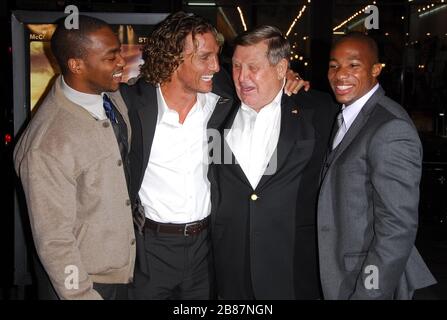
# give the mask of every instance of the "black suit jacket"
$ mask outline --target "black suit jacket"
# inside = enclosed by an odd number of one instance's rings
[[[302,91],[297,95],[290,97],[283,94],[281,102],[281,127],[277,150],[277,167],[274,175],[264,175],[255,190],[250,185],[240,166],[236,164],[212,164],[209,171],[209,177],[212,187],[212,235],[218,291],[220,297],[226,299],[312,299],[320,297],[316,245],[316,201],[319,184],[319,173],[329,142],[330,133],[337,109],[329,95],[312,91],[307,93]],[[232,112],[225,127],[231,128],[237,109]]]

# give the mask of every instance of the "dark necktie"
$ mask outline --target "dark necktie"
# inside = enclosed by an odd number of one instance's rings
[[[103,96],[103,105],[107,118],[113,123],[117,123],[117,119],[115,113],[113,109],[113,105],[111,101],[105,93]]]
[[[340,138],[341,131],[340,133],[341,128],[344,128],[345,126],[343,115],[343,110],[341,109],[337,115],[336,121],[333,126],[330,139],[330,143],[328,147],[328,149],[325,156],[324,163],[321,169],[320,174],[320,182],[322,181],[327,171],[332,160],[331,160],[334,154],[333,152],[340,142],[341,142],[342,136]]]
[[[118,111],[115,114],[116,107],[108,97],[105,93],[103,96],[103,104],[105,112],[109,120],[111,121],[113,130],[116,137],[121,155],[124,165],[124,172],[128,186],[130,182],[130,175],[128,163],[128,159],[127,126],[122,116]],[[136,205],[138,206],[133,206],[133,217],[135,225],[139,227],[141,233],[145,221],[144,210],[141,205]]]

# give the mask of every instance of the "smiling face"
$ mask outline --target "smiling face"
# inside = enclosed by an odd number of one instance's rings
[[[214,73],[219,72],[219,59],[218,61],[219,48],[214,34],[210,32],[202,34],[196,34],[193,43],[192,34],[188,35],[185,41],[185,45],[183,53],[183,61],[175,71],[172,76],[171,81],[177,83],[186,92],[194,94],[199,93],[209,93],[212,89],[212,80]]]
[[[347,106],[353,103],[363,96],[375,86],[378,82],[377,78],[380,74],[382,66],[377,60],[368,44],[364,41],[356,39],[346,39],[337,44],[331,51],[328,74],[328,78],[332,89],[338,102]]]
[[[119,87],[119,83],[122,81],[123,69],[126,63],[121,54],[121,46],[117,37],[109,27],[103,27],[88,35],[89,42],[86,46],[86,52],[85,57],[78,59],[71,59],[73,64],[72,68],[77,71],[78,77],[77,83],[78,87],[77,90],[87,93],[96,94],[109,91],[116,91]]]
[[[271,65],[267,56],[268,46],[264,40],[254,45],[244,46],[237,46],[234,52],[232,60],[232,73],[238,97],[243,103],[257,111],[271,102],[281,89],[287,68],[287,60],[283,59],[276,65]]]

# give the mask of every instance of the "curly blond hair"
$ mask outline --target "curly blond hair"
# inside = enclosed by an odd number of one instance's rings
[[[205,19],[199,16],[182,12],[178,12],[169,16],[156,27],[150,36],[147,43],[143,49],[143,54],[144,64],[140,67],[141,76],[148,82],[154,85],[161,84],[169,81],[173,73],[183,61],[183,52],[185,44],[185,40],[190,33],[195,40],[195,34],[202,34],[210,32],[215,35],[217,43],[220,43],[218,33],[214,26]],[[192,42],[196,45],[195,41]]]

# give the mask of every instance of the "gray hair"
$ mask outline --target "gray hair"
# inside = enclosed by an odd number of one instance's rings
[[[282,34],[280,30],[274,26],[264,25],[265,26],[260,26],[250,31],[246,31],[235,38],[234,42],[234,46],[248,46],[255,45],[263,41],[265,41],[268,47],[267,52],[267,57],[271,65],[275,65],[279,63],[282,59],[287,59],[290,51],[290,44],[286,38]]]

